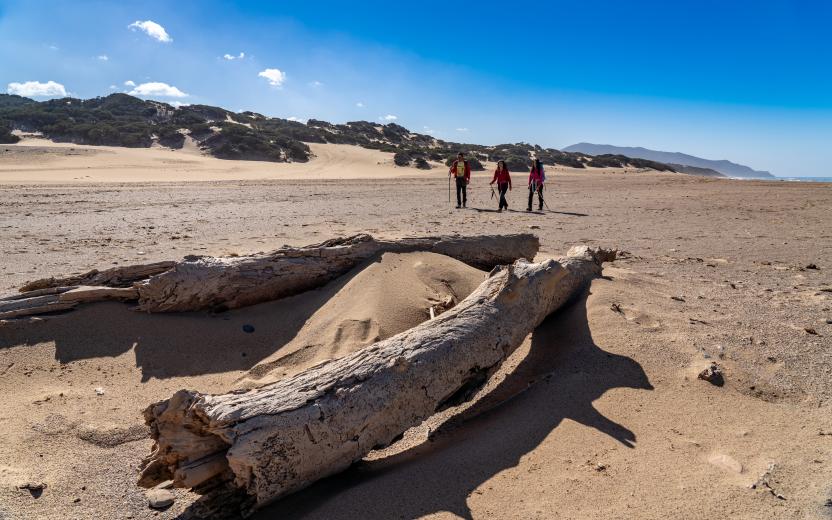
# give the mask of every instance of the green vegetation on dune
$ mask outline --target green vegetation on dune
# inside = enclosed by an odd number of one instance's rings
[[[172,148],[181,148],[189,136],[202,148],[217,158],[228,159],[285,162],[306,162],[312,155],[307,143],[347,144],[393,153],[395,165],[431,169],[431,163],[451,164],[459,151],[463,151],[475,171],[484,169],[482,162],[504,160],[511,171],[524,171],[530,167],[533,154],[545,164],[579,168],[590,166],[627,166],[675,171],[666,164],[621,156],[590,156],[522,143],[487,146],[444,141],[429,135],[415,133],[395,123],[383,125],[365,121],[337,124],[311,119],[306,123],[268,117],[252,112],[235,113],[218,107],[203,105],[172,106],[162,102],[145,100],[121,93],[85,100],[66,98],[38,102],[18,96],[0,94],[0,143],[12,143],[18,141],[11,129],[41,133],[52,140],[82,144],[134,147],[148,147],[155,143]]]

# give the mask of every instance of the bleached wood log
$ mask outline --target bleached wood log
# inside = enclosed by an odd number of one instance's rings
[[[23,294],[0,298],[0,302],[27,299],[38,296],[56,294],[80,286],[124,288],[135,287],[139,310],[150,312],[169,312],[235,308],[286,297],[322,286],[361,263],[383,252],[429,251],[446,255],[478,268],[489,269],[497,265],[508,264],[520,258],[532,259],[539,249],[539,239],[531,234],[499,235],[460,237],[447,236],[378,241],[366,233],[300,248],[286,247],[272,252],[238,257],[212,257],[190,256],[179,262],[160,262],[115,268],[102,271],[93,270],[83,275],[61,278],[51,277],[27,283],[20,290]]]
[[[164,261],[148,264],[142,264],[112,268],[101,271],[95,269],[81,275],[65,277],[50,277],[29,282],[18,290],[22,293],[43,289],[82,285],[89,286],[120,287],[130,287],[135,281],[143,280],[172,268],[177,263],[173,261]]]
[[[522,261],[495,268],[478,288],[454,308],[418,326],[345,357],[321,364],[293,377],[253,390],[211,396],[182,389],[169,399],[150,406],[144,413],[156,446],[144,463],[139,483],[145,487],[172,478],[177,487],[211,487],[227,507],[229,489],[237,492],[243,514],[344,469],[376,448],[386,446],[437,411],[468,399],[546,316],[580,293],[589,281],[601,273],[601,262],[614,259],[614,252],[583,247],[572,249],[564,259],[533,263]]]
[[[390,240],[377,240],[366,233],[299,248],[284,248],[272,252],[241,257],[218,258],[212,257],[188,257],[169,270],[137,284],[139,292],[139,310],[155,312],[191,311],[205,309],[230,309],[286,297],[319,287],[348,271],[360,263],[384,252],[428,251],[446,255],[478,268],[490,269],[497,265],[508,264],[520,258],[533,259],[539,248],[539,238],[530,234],[457,237],[447,236]]]
[[[4,299],[0,299],[0,319],[5,319],[49,313],[71,309],[81,303],[88,303],[112,300],[130,301],[138,299],[138,291],[133,287],[122,288],[106,287],[93,287],[82,286],[74,287],[45,288]]]

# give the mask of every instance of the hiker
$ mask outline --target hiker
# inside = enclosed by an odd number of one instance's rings
[[[470,181],[470,165],[464,158],[464,154],[459,152],[456,159],[451,166],[449,170],[449,176],[455,177],[456,181],[456,185],[457,209],[466,207],[467,201],[467,186]]]
[[[545,175],[541,161],[539,159],[535,158],[532,163],[532,167],[529,176],[528,184],[529,188],[529,193],[527,211],[532,211],[533,195],[537,193],[539,201],[539,210],[542,211],[544,202],[543,197],[543,190],[545,179]]]
[[[508,209],[508,205],[505,196],[507,191],[512,189],[511,180],[509,171],[504,160],[499,160],[493,178],[489,185],[493,185],[496,181],[499,194],[499,203],[498,212],[502,212],[503,208]]]

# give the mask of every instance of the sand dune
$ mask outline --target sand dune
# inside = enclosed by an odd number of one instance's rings
[[[101,146],[85,146],[30,138],[13,145],[0,145],[0,183],[125,182],[204,181],[281,179],[345,179],[373,177],[390,178],[413,176],[446,175],[446,168],[440,166],[428,173],[414,168],[401,168],[393,164],[393,154],[349,145],[319,144],[313,143],[309,145],[315,157],[307,163],[276,163],[257,161],[221,160],[201,153],[193,145],[176,151],[161,147],[145,148],[125,148]]]

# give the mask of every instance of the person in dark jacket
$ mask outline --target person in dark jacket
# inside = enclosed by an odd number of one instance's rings
[[[454,161],[449,170],[449,176],[454,177],[456,181],[456,185],[457,209],[461,207],[466,207],[467,201],[467,185],[469,184],[471,172],[469,163],[464,158],[464,154],[459,152],[456,160]]]
[[[534,158],[528,181],[529,193],[527,211],[531,211],[532,209],[533,197],[536,191],[539,201],[539,210],[542,211],[544,202],[543,199],[543,191],[545,179],[545,175],[541,161]]]
[[[499,194],[499,203],[498,212],[501,212],[504,208],[508,210],[508,205],[505,196],[507,191],[511,189],[511,179],[509,171],[504,161],[500,160],[497,165],[492,181],[488,184],[493,185],[496,181]]]

